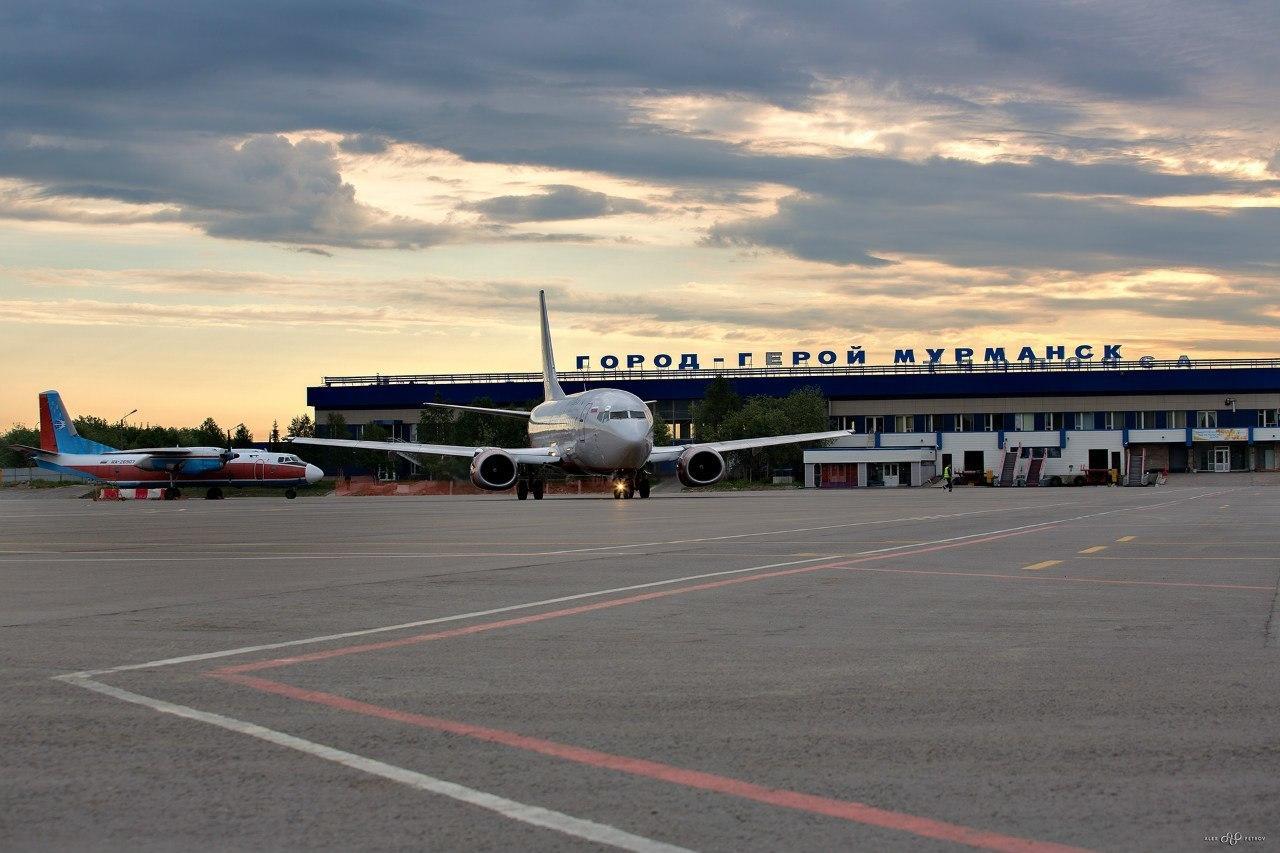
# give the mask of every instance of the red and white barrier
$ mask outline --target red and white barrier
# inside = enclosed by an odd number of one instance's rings
[[[98,493],[97,500],[164,500],[165,488],[128,488],[104,487]]]

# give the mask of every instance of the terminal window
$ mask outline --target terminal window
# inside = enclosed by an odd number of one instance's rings
[[[896,415],[894,418],[894,431],[898,433],[914,432],[914,416],[910,415]]]
[[[1274,409],[1258,409],[1258,427],[1276,427],[1278,424],[1278,414],[1280,414],[1280,410]]]
[[[1154,429],[1156,426],[1156,412],[1152,411],[1137,411],[1135,414],[1135,429]]]
[[[1003,416],[1000,414],[989,413],[982,416],[983,420],[983,425],[984,431],[991,432],[999,431],[1002,427]]]
[[[884,432],[884,416],[867,416],[865,420],[865,432],[868,434]]]
[[[1030,412],[1020,412],[1014,414],[1014,429],[1018,431],[1031,431],[1035,429],[1035,414]]]
[[[1124,429],[1124,413],[1120,411],[1111,411],[1106,413],[1105,420],[1105,428],[1109,430]]]
[[[1044,430],[1060,430],[1064,428],[1064,414],[1059,412],[1047,412],[1043,414],[1044,422]]]
[[[930,414],[922,415],[923,421],[923,431],[928,432],[932,432],[936,431],[935,415]]]
[[[972,414],[959,414],[955,416],[955,432],[970,432],[974,431],[975,425],[975,416]]]
[[[1094,412],[1075,412],[1073,428],[1076,430],[1093,430],[1095,425]]]
[[[1217,410],[1201,410],[1196,412],[1196,428],[1217,428]]]
[[[1187,425],[1187,414],[1185,410],[1171,410],[1166,413],[1166,428],[1173,429],[1184,429]]]

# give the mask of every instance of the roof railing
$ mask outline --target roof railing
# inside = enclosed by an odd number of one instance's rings
[[[671,379],[704,380],[720,376],[728,378],[783,378],[893,375],[1002,374],[1034,372],[1051,373],[1227,369],[1280,369],[1280,359],[1193,359],[1161,360],[1145,358],[1052,361],[1046,360],[1004,362],[788,367],[783,366],[700,369],[630,370],[622,369],[559,372],[561,383]],[[322,381],[325,386],[383,385],[421,384],[427,385],[470,384],[495,384],[519,382],[541,382],[540,372],[489,372],[482,373],[403,374],[340,376],[325,376]]]

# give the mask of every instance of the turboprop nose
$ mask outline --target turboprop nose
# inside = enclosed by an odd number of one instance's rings
[[[308,484],[314,484],[323,478],[323,471],[319,467],[312,464],[307,464],[305,470],[305,478]]]

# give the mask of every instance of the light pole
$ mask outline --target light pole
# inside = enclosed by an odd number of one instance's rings
[[[118,421],[118,426],[123,427],[126,419],[133,414],[137,413],[138,409],[135,408],[121,417]]]

